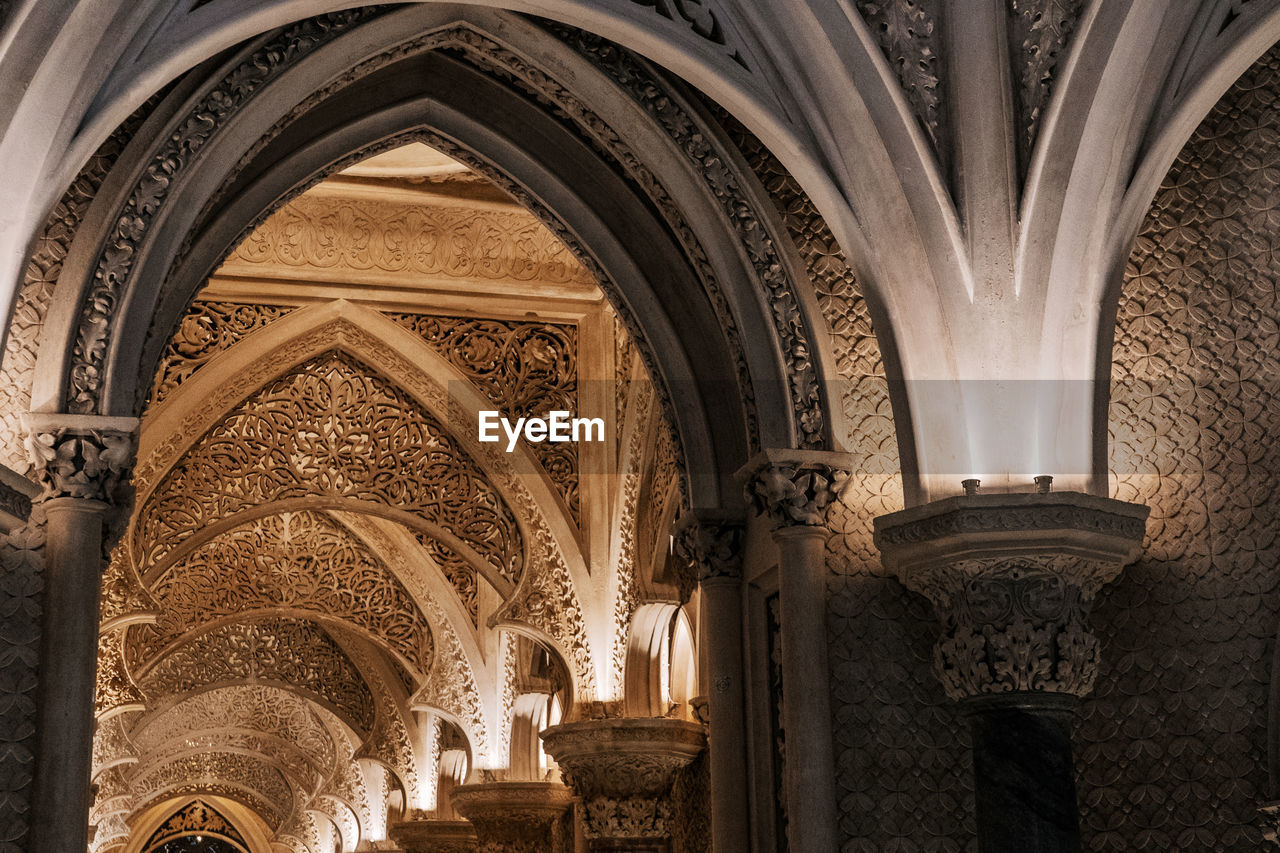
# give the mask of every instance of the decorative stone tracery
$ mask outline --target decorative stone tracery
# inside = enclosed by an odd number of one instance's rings
[[[133,539],[138,559],[151,565],[165,558],[176,546],[206,525],[263,504],[308,496],[372,501],[389,506],[410,508],[475,546],[499,574],[513,581],[519,577],[525,559],[519,529],[507,504],[438,420],[420,408],[407,394],[349,356],[332,351],[286,373],[228,414],[163,477],[141,512]],[[235,491],[223,491],[217,483],[236,482]],[[262,459],[272,460],[269,468],[261,466]]]

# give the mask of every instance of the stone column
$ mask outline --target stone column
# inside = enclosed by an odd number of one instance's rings
[[[546,729],[542,735],[547,752],[555,758],[568,784],[583,801],[583,824],[590,853],[671,853],[670,792],[677,771],[689,764],[705,748],[705,736],[702,725],[671,718],[606,718],[564,724]]]
[[[828,658],[825,543],[827,538],[826,513],[849,482],[848,454],[813,451],[769,451],[762,453],[739,473],[746,483],[747,498],[776,525],[772,535],[779,552],[780,651],[784,690],[781,719],[787,757],[783,783],[787,812],[787,841],[790,850],[811,853],[834,853],[838,849],[833,735]]]
[[[407,853],[476,853],[478,843],[475,828],[469,820],[417,819],[392,823],[389,829],[389,836]]]
[[[1148,508],[1078,493],[975,495],[947,499],[877,518],[875,538],[886,564],[906,586],[930,598],[944,627],[935,649],[935,670],[948,696],[962,704],[972,732],[979,850],[983,853],[1075,853],[1081,849],[1070,732],[1075,703],[1092,690],[1099,666],[1099,642],[1089,631],[1088,614],[1099,589],[1140,553]]]
[[[743,671],[742,602],[742,553],[744,533],[742,520],[690,514],[676,526],[674,548],[681,566],[681,598],[687,602],[695,581],[702,589],[700,639],[707,668],[706,689],[711,787],[712,840],[714,853],[732,853],[749,850],[747,775]]]
[[[32,849],[41,851],[84,850],[88,842],[88,822],[101,577],[107,563],[110,531],[117,529],[127,480],[132,467],[137,423],[135,419],[61,415],[32,415],[27,418],[27,448],[44,493],[39,499],[45,514],[44,585],[39,677],[36,767],[32,808]]]
[[[474,826],[478,848],[488,853],[557,853],[565,848],[565,840],[560,837],[559,820],[572,802],[572,793],[564,784],[549,782],[485,782],[460,786],[453,790],[453,806]]]

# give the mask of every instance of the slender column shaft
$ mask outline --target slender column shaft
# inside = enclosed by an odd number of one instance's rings
[[[832,723],[830,711],[830,684],[827,654],[825,584],[826,580],[825,543],[828,533],[824,527],[797,525],[780,527],[773,534],[780,556],[781,656],[784,694],[782,720],[787,752],[785,787],[787,807],[787,837],[789,849],[809,853],[833,853],[837,850]]]
[[[749,849],[747,814],[747,775],[743,697],[742,629],[741,614],[741,580],[737,577],[708,578],[702,582],[703,623],[715,627],[703,634],[710,674],[709,685],[710,738],[709,755],[711,782],[712,837],[714,853],[736,853]]]
[[[40,669],[38,753],[32,833],[34,850],[44,852],[85,850],[88,843],[87,817],[89,810],[99,606],[102,568],[103,517],[108,505],[100,501],[76,498],[58,498],[46,501],[47,533]]]

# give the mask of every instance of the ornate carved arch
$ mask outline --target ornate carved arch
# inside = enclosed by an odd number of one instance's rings
[[[85,326],[72,317],[50,318],[51,339],[73,331],[73,326],[100,329],[82,339],[79,358],[84,365],[76,369],[61,360],[60,346],[50,345],[46,354],[67,367],[70,386],[78,389],[70,396],[83,396],[82,391],[89,391],[85,401],[97,400],[93,387],[102,386],[109,392],[103,407],[91,402],[76,403],[76,408],[133,408],[138,369],[124,365],[138,363],[137,343],[124,326],[145,327],[156,298],[137,289],[139,281],[151,279],[149,270],[156,264],[168,268],[168,259],[177,253],[183,256],[180,265],[159,276],[170,279],[170,285],[188,294],[186,281],[194,281],[201,275],[196,269],[208,270],[207,259],[224,254],[235,235],[242,233],[246,221],[252,221],[280,201],[278,191],[272,193],[262,181],[268,172],[294,187],[333,166],[341,151],[367,146],[370,135],[384,135],[389,128],[409,122],[407,115],[370,114],[359,128],[352,123],[325,134],[318,133],[315,122],[332,122],[325,103],[303,104],[305,115],[291,116],[277,129],[267,128],[263,143],[234,155],[227,139],[203,134],[190,163],[184,160],[173,167],[178,170],[145,177],[149,160],[160,163],[140,145],[132,152],[132,165],[145,175],[119,202],[125,209],[143,203],[139,217],[129,220],[142,230],[135,232],[131,224],[122,237],[130,247],[109,257],[104,255],[96,257],[88,244],[74,253],[85,253],[73,267],[84,274],[85,294],[96,288],[102,294],[89,299],[89,311],[98,318],[85,317],[89,325]],[[795,436],[812,436],[804,441],[821,440],[820,434],[826,434],[828,419],[814,405],[822,409],[818,397],[820,383],[813,373],[815,349],[807,343],[805,302],[798,311],[786,307],[788,284],[781,280],[774,290],[783,302],[774,302],[782,312],[770,320],[752,317],[759,300],[736,282],[749,282],[754,277],[753,268],[768,271],[771,277],[788,266],[763,256],[753,261],[751,253],[778,245],[770,235],[776,217],[770,212],[752,215],[752,208],[742,206],[742,198],[733,201],[709,191],[704,179],[700,191],[692,175],[693,164],[706,158],[710,152],[690,149],[687,153],[669,134],[691,129],[696,137],[696,119],[691,128],[688,120],[693,116],[686,112],[678,128],[655,128],[651,117],[628,129],[633,136],[639,126],[646,134],[664,139],[685,161],[678,169],[668,168],[656,185],[678,188],[679,196],[667,196],[672,203],[663,215],[679,208],[697,213],[699,218],[686,233],[697,241],[696,235],[707,235],[700,243],[673,247],[672,253],[653,252],[651,249],[646,253],[668,258],[690,257],[689,252],[704,253],[677,275],[703,279],[710,273],[726,288],[731,284],[742,292],[726,289],[725,298],[717,297],[723,310],[714,309],[705,302],[683,306],[689,309],[674,317],[664,318],[649,307],[640,312],[653,339],[655,362],[660,361],[669,399],[683,401],[674,411],[684,421],[679,434],[694,477],[699,478],[696,500],[718,502],[719,485],[745,456],[747,436],[754,430],[743,427],[719,434],[716,442],[708,441],[704,413],[711,405],[718,421],[730,416],[732,422],[742,423],[740,401],[758,396],[761,409],[774,418],[793,409],[777,398],[789,387],[799,390],[801,381],[807,414],[804,428],[794,428]],[[568,238],[593,269],[600,271],[605,282],[623,282],[623,290],[670,279],[676,269],[646,271],[639,252],[628,252],[619,242],[620,235],[598,217],[593,221],[589,213],[589,201],[561,182],[550,181],[546,170],[522,161],[511,139],[504,139],[492,113],[478,122],[442,104],[431,107],[428,100],[422,106],[451,126],[446,131],[455,139],[465,139],[464,145],[486,153],[483,162],[487,169],[502,169],[525,188],[539,186],[536,196],[525,191],[522,197],[537,207],[537,212],[547,216],[557,207],[571,220],[554,217],[556,232]],[[465,77],[474,90],[489,89],[495,102],[513,97],[509,87],[494,84],[491,74],[499,71],[527,91],[528,84],[510,69],[482,70],[466,59],[470,54],[501,50],[501,45],[481,38],[475,45],[465,44],[453,48],[463,61],[446,61],[440,53],[412,56],[400,62],[418,62],[434,68],[431,76],[443,84],[445,77]],[[741,356],[728,355],[721,329],[741,327],[745,333],[763,333],[768,340],[780,334],[791,343],[771,356],[758,351],[752,358],[766,360],[751,363],[750,393],[732,388],[736,381],[728,378],[742,373],[731,366]],[[590,97],[597,99],[610,85],[597,69],[595,71],[544,32],[525,24],[509,28],[506,38],[522,40],[522,46],[536,49],[561,61],[575,61],[591,79]],[[228,125],[258,122],[260,127],[271,111],[237,92],[238,108],[220,117]],[[304,52],[313,75],[322,54],[336,61],[337,54],[325,54],[320,42],[336,44],[341,39],[326,31],[323,37],[313,32],[301,41],[297,52],[301,63]],[[331,98],[356,98],[354,92],[390,74],[391,65],[358,73],[367,73],[368,77],[340,81],[345,84]],[[159,304],[159,322],[156,326],[162,333],[177,319],[172,314],[188,296]],[[599,158],[599,149],[611,142],[592,138],[586,150],[578,143],[571,146],[573,157]],[[315,141],[304,152],[284,140],[300,132],[303,125],[313,126],[306,134]],[[765,438],[771,443],[791,443],[776,432],[780,427],[788,436],[794,427],[772,423],[759,426],[771,433]],[[653,296],[640,293],[616,295],[615,302],[653,305]],[[545,111],[566,109],[547,97],[547,105],[535,109],[527,118],[545,122]],[[188,170],[199,160],[203,171],[198,187],[188,180]],[[610,127],[590,114],[572,116],[574,122],[595,121],[594,131]],[[274,85],[284,87],[290,68],[270,67],[270,74],[280,74]],[[209,188],[214,175],[227,173],[229,182],[221,190]],[[107,317],[131,317],[118,333],[111,330]],[[93,365],[100,352],[111,366],[104,372]],[[634,195],[637,184],[619,188],[618,198]],[[147,364],[155,357],[153,341],[140,359]],[[64,396],[38,389],[36,397],[50,400]],[[192,224],[191,211],[205,211],[201,224]],[[742,230],[724,240],[725,223]],[[684,293],[700,293],[710,284],[682,288]],[[525,66],[519,73],[536,77],[536,68]],[[292,153],[282,161],[282,145],[290,148]],[[188,252],[180,253],[177,244],[185,242],[190,248]],[[694,331],[693,324],[701,323],[711,330]],[[732,454],[729,460],[713,461],[716,455]],[[490,97],[474,99],[475,104],[488,104]],[[402,51],[423,50],[424,46],[401,48]],[[713,249],[710,257],[697,244]],[[63,372],[51,362],[49,367],[56,374]],[[710,235],[718,228],[722,233],[717,238]],[[210,198],[215,199],[213,209],[206,204]],[[395,57],[379,59],[384,65]],[[684,355],[701,349],[690,359]],[[190,193],[204,197],[197,202]],[[396,21],[407,25],[408,17]],[[773,332],[775,321],[783,323]],[[669,223],[660,227],[669,233]],[[565,145],[557,146],[565,156]],[[708,138],[699,137],[705,147]],[[497,19],[484,19],[492,25]],[[633,111],[629,120],[637,121]],[[762,404],[773,399],[777,404]],[[646,172],[646,180],[655,173]],[[742,247],[728,251],[724,247]],[[773,359],[773,368],[765,363]],[[269,169],[266,160],[274,161]],[[526,103],[521,110],[531,109]]]

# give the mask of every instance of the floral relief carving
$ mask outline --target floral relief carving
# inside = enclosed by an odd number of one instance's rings
[[[186,380],[218,353],[228,349],[252,333],[291,313],[294,309],[290,306],[217,302],[196,299],[183,317],[163,353],[151,387],[149,405],[155,405],[163,401]]]
[[[467,206],[424,202],[412,204],[356,199],[334,199],[303,194],[274,213],[237,247],[222,269],[233,274],[243,274],[249,268],[270,265],[329,270],[338,275],[374,271],[456,279],[534,281],[558,284],[594,284],[593,279],[561,242],[536,219],[523,210],[480,210]]]
[[[779,525],[823,526],[828,508],[835,503],[850,484],[848,469],[823,462],[785,462],[769,462],[754,473],[746,486],[747,497],[759,513],[766,515]]]
[[[1092,690],[1100,658],[1098,641],[1087,629],[1087,614],[1092,601],[1079,586],[1067,580],[1059,566],[1050,567],[1037,562],[1013,561],[977,568],[951,567],[955,574],[966,579],[956,584],[947,600],[935,599],[943,625],[943,635],[935,647],[935,670],[949,698],[956,699],[1013,691],[1043,691],[1085,696]]]
[[[326,772],[334,765],[337,749],[331,735],[307,701],[290,691],[259,684],[243,684],[224,687],[195,694],[148,720],[140,722],[133,732],[133,744],[141,753],[156,753],[175,743],[181,743],[196,733],[236,730],[255,732],[291,745],[304,756],[313,768]]]
[[[1075,739],[1084,831],[1096,849],[1123,849],[1143,853],[1191,846],[1209,853],[1261,849],[1268,820],[1256,810],[1275,799],[1262,754],[1268,739],[1268,694],[1275,678],[1270,659],[1280,615],[1276,594],[1274,519],[1279,511],[1276,456],[1280,416],[1279,268],[1272,238],[1280,211],[1280,114],[1280,50],[1272,48],[1238,79],[1192,135],[1157,193],[1129,256],[1119,300],[1112,358],[1109,440],[1113,496],[1152,508],[1142,558],[1111,585],[1095,606],[1092,622],[1105,652],[1093,695],[1081,707]],[[1160,798],[1133,794],[1161,790]]]
[[[224,532],[165,569],[151,584],[151,592],[163,606],[154,632],[140,638],[136,652],[148,660],[168,644],[208,622],[228,616],[259,611],[309,611],[320,617],[338,618],[363,629],[398,651],[421,674],[431,670],[433,647],[431,625],[394,574],[343,527],[323,513],[303,511],[261,517]]]
[[[98,646],[95,703],[95,714],[100,717],[108,713],[122,709],[140,709],[146,705],[146,699],[130,675],[125,659],[125,629],[116,629],[100,634]]]
[[[1067,48],[1067,44],[1085,5],[1083,0],[1011,0],[1011,17],[1009,33],[1015,76],[1021,83],[1018,91],[1021,122],[1018,139],[1023,172],[1027,170],[1041,119],[1049,101],[1054,73]]]
[[[150,850],[169,839],[196,832],[203,834],[215,835],[238,844],[242,848],[247,850],[251,847],[236,828],[216,809],[198,798],[175,812],[156,830],[143,846],[143,850]]]
[[[164,797],[185,793],[220,794],[241,802],[258,813],[273,830],[294,811],[294,798],[290,786],[278,770],[265,761],[236,753],[210,752],[191,755],[155,767],[140,770],[134,784],[144,808]]]
[[[392,313],[387,316],[414,332],[464,373],[509,418],[534,416],[545,417],[553,409],[578,413],[578,331],[575,325],[437,316],[421,314]],[[575,522],[580,522],[577,444],[543,442],[527,444],[560,492]]]
[[[150,543],[138,552],[141,563],[154,564],[203,526],[267,502],[312,496],[365,500],[417,512],[472,545],[502,576],[515,581],[525,564],[519,529],[508,506],[442,424],[416,404],[408,394],[347,355],[329,351],[274,380],[228,414],[167,473],[145,505],[136,524],[134,543]]]
[[[900,82],[907,99],[937,150],[943,151],[943,142],[940,138],[941,106],[940,62],[937,41],[936,25],[939,15],[933,0],[858,0],[858,8],[875,34],[885,56]]]
[[[455,590],[474,627],[479,627],[478,579],[476,570],[468,561],[436,539],[416,530],[414,536],[440,568]]]
[[[322,628],[306,621],[272,617],[255,622],[226,624],[199,636],[168,652],[165,657],[138,677],[140,687],[150,696],[180,695],[210,686],[246,681],[273,682],[311,692],[342,713],[357,730],[368,733],[374,725],[375,711],[370,689],[354,663]],[[136,626],[130,632],[150,630],[149,626]]]
[[[111,766],[136,762],[139,749],[131,739],[129,730],[137,714],[122,713],[107,719],[98,721],[94,733],[91,778],[95,778],[107,768]]]
[[[744,526],[741,520],[689,518],[678,522],[672,543],[682,600],[688,600],[696,583],[724,578],[738,580],[742,574]]]
[[[25,441],[33,477],[44,487],[46,496],[84,498],[114,503],[120,500],[134,461],[136,434],[131,430],[56,427],[34,427]]]
[[[636,382],[629,413],[637,422],[631,426],[630,441],[622,457],[628,468],[622,472],[621,501],[618,510],[617,528],[619,537],[618,552],[614,560],[615,585],[613,602],[614,630],[612,654],[612,674],[614,691],[620,696],[625,686],[626,647],[633,614],[639,603],[638,550],[637,512],[644,461],[644,447],[652,417],[653,387],[646,381]]]
[[[302,57],[346,30],[381,13],[377,6],[307,19],[289,27],[261,46],[203,98],[166,140],[142,174],[119,214],[114,232],[98,259],[80,320],[67,387],[68,411],[87,414],[96,411],[105,356],[113,330],[116,305],[131,275],[141,242],[172,188],[196,159],[202,148],[227,120],[260,89]]]

